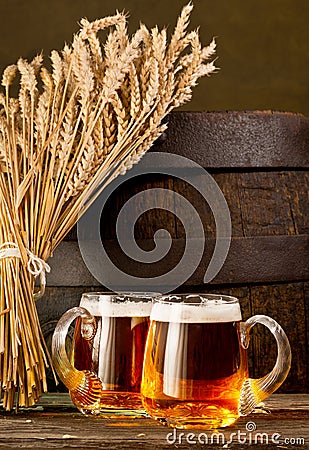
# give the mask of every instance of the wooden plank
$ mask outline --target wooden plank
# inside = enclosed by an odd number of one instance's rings
[[[232,224],[232,237],[244,237],[243,225],[243,221],[241,208],[241,204],[239,192],[238,180],[239,174],[236,172],[228,172],[224,173],[214,173],[213,177],[218,184],[227,202],[229,208]]]
[[[79,305],[81,297],[84,292],[95,291],[101,290],[102,291],[107,291],[101,286],[86,286],[74,286],[70,287],[66,286],[62,287],[47,286],[43,297],[36,302],[38,312],[41,324],[49,321],[58,320],[64,312],[73,307]]]
[[[150,209],[136,222],[135,231],[135,236],[141,239],[152,239],[156,231],[161,228],[169,232],[170,236],[175,239],[177,237],[176,230],[176,223],[174,214],[171,212],[175,211],[175,202],[173,188],[173,179],[169,177],[165,177],[161,175],[152,174],[152,178],[149,174],[143,178],[147,178],[147,181],[144,185],[144,182],[138,185],[138,192],[142,192],[151,189],[159,190],[150,195],[146,205]],[[162,205],[162,208],[155,207],[155,205]],[[170,195],[166,195],[165,191],[169,191]],[[135,211],[132,212],[134,218]]]
[[[303,410],[309,412],[309,395],[299,394],[274,394],[265,400],[265,407],[270,410],[278,411],[285,410],[292,411],[296,411]]]
[[[47,284],[50,286],[93,286],[99,284],[95,278],[91,274],[86,267],[81,255],[77,242],[73,241],[64,241],[57,247],[52,257],[47,261],[51,268],[51,273],[47,275]]]
[[[225,263],[223,267],[212,283],[221,284],[230,284],[263,283],[284,282],[302,280],[308,280],[309,276],[309,270],[308,265],[300,263],[300,261],[309,261],[309,256],[308,235],[294,236],[260,236],[249,238],[232,238],[230,250]],[[196,277],[198,282],[199,277],[197,272]]]
[[[218,185],[227,202],[232,223],[232,230],[233,236],[243,236],[241,212],[238,193],[238,173],[217,173],[209,174]],[[214,238],[216,234],[216,226],[213,214],[207,201],[191,184],[187,183],[180,179],[174,178],[173,190],[180,195],[186,198],[194,208],[198,214],[204,226],[204,235],[208,238]],[[189,217],[184,216],[184,209],[178,198],[175,199],[176,212],[176,216],[182,217],[190,223],[190,228],[193,232],[197,230],[196,221],[193,215],[189,215]],[[193,184],[197,186],[204,186],[208,179],[203,175],[197,175],[192,170],[191,179]],[[185,232],[184,227],[180,226],[177,229],[177,238],[184,238]]]
[[[285,182],[284,174],[281,172],[247,172],[245,173],[239,173],[239,191],[241,207],[242,221],[244,236],[256,236],[285,235],[295,234],[295,230],[291,212],[290,205]]]
[[[278,168],[287,167],[291,168],[302,167],[308,167],[309,161],[308,151],[309,137],[309,118],[296,114],[266,111],[226,111],[204,112],[187,112],[175,111],[170,114],[167,119],[169,125],[164,139],[159,141],[159,145],[153,146],[152,151],[160,151],[178,154],[191,159],[204,167],[213,168],[267,167]]]
[[[236,172],[214,173],[210,174],[217,183],[226,199],[230,212],[234,237],[261,235],[300,234],[308,234],[309,212],[308,203],[309,181],[309,171],[259,172]],[[156,188],[161,188],[176,192],[186,198],[198,212],[204,226],[206,237],[215,237],[215,224],[209,206],[202,197],[192,186],[177,178],[165,177],[158,174],[149,174],[126,182],[122,185],[111,195],[106,204],[101,225],[101,235],[103,239],[116,239],[116,221],[120,210],[131,197],[147,189]],[[184,231],[179,222],[175,223],[175,218],[161,209],[149,211],[138,220],[135,227],[136,238],[143,239],[151,238],[156,230],[162,227],[168,230],[173,238],[184,238]],[[176,216],[180,210],[178,199],[174,205],[169,200],[162,198],[162,203],[168,207],[175,208]],[[65,240],[77,240],[76,227],[66,235]],[[202,182],[192,170],[191,178],[194,183]],[[129,213],[134,214],[134,209]]]
[[[127,211],[123,221],[120,225],[120,229],[126,233],[129,228],[129,223],[135,223],[135,235],[142,239],[152,238],[155,232],[162,223],[174,239],[176,237],[175,226],[175,217],[163,209],[156,209],[155,204],[162,205],[163,208],[174,210],[173,186],[173,182],[172,178],[157,174],[149,174],[131,179],[120,185],[111,195],[107,201],[102,214],[101,231],[101,236],[105,239],[116,239],[116,222],[121,209],[125,206],[127,201],[136,196],[142,193],[147,196],[147,202],[137,197],[132,205]],[[150,209],[142,215],[139,219],[135,221],[137,213],[140,207],[149,206]],[[172,194],[170,198],[162,193],[162,189],[169,190]],[[146,193],[150,189],[158,189],[157,193]]]
[[[205,186],[205,176],[202,180],[200,175],[198,175],[192,172],[191,179],[193,185],[187,183],[181,179],[175,178],[173,184],[173,189],[180,197],[176,196],[175,201],[175,214],[180,220],[177,221],[177,239],[184,239],[186,236],[186,230],[193,234],[197,238],[201,238],[204,232],[205,237],[210,238],[215,237],[215,223],[213,215],[208,203],[199,191],[197,191],[192,185],[201,186]],[[194,211],[198,216],[203,226],[202,233],[197,219],[194,214],[187,210],[185,205],[182,201],[182,198],[185,198],[193,208]]]
[[[195,448],[205,448],[205,434],[200,434],[202,430],[182,430],[174,431],[148,418],[134,419],[115,419],[99,417],[85,417],[76,410],[71,410],[65,405],[51,408],[48,403],[53,400],[49,397],[43,405],[31,411],[20,411],[19,414],[1,412],[0,431],[0,446],[10,448],[59,448],[115,449],[119,450],[140,448],[145,450],[179,448],[188,449],[192,448],[192,440],[196,440]],[[232,427],[221,429],[213,434],[213,431],[204,431],[212,443],[207,444],[216,448],[227,448],[231,446],[238,450],[247,449],[249,445],[253,445],[258,450],[271,450],[288,447],[287,442],[292,443],[295,449],[305,448],[309,438],[309,431],[308,396],[303,396],[302,400],[291,395],[284,398],[274,395],[271,402],[266,401],[263,409],[246,417],[241,418]],[[257,429],[251,432],[247,429],[249,424]],[[289,405],[300,405],[295,409]]]
[[[228,256],[223,267],[212,283],[219,284],[228,284],[267,283],[283,281],[309,280],[309,270],[308,265],[299,263],[309,261],[309,254],[308,235],[284,236],[262,236],[246,238],[232,238]],[[100,284],[89,272],[81,256],[77,242],[62,242],[48,261],[51,267],[51,272],[47,277],[47,286],[96,286]],[[145,277],[145,288],[151,284],[150,278],[162,273],[166,273],[177,265],[183,254],[185,243],[185,239],[177,239],[172,242],[171,249],[167,256],[157,263],[150,265],[136,262],[127,257],[113,240],[107,240],[103,243],[107,253],[115,263],[117,267],[127,273],[131,273],[141,277]],[[213,252],[215,243],[215,239],[208,239],[205,243],[205,251],[201,263],[195,272],[185,284],[190,286],[203,284],[203,278]],[[152,238],[136,241],[145,250],[151,250],[154,245]],[[193,244],[197,246],[199,241],[193,239]],[[117,279],[117,282],[121,288],[121,280]],[[205,241],[201,240],[200,245],[204,245]]]
[[[284,173],[285,180],[286,184],[291,207],[292,218],[296,232],[296,234],[309,234],[309,210],[308,206],[309,202],[309,171],[290,171]]]
[[[304,285],[304,299],[305,315],[303,319],[305,324],[306,332],[306,343],[307,343],[306,347],[306,351],[304,356],[307,363],[307,386],[309,386],[309,282],[305,282]]]
[[[289,339],[292,351],[292,364],[290,372],[286,380],[280,389],[280,392],[306,392],[308,388],[308,361],[305,357],[307,350],[307,344],[305,314],[306,314],[303,284],[294,283],[268,286],[253,286],[251,289],[251,302],[252,314],[264,314],[269,316],[276,320],[284,329]],[[272,369],[276,360],[277,350],[274,338],[268,330],[261,325],[256,325],[252,331],[252,341],[254,352],[254,357],[256,362],[254,371],[252,376],[256,378],[264,375]]]

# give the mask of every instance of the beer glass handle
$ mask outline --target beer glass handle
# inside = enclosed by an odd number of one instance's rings
[[[263,315],[255,315],[247,320],[246,322],[241,323],[241,343],[244,348],[247,349],[249,345],[250,336],[249,336],[251,328],[258,323],[262,324],[268,328],[275,338],[278,352],[275,365],[271,372],[261,378],[257,379],[248,378],[244,381],[241,392],[239,413],[242,415],[247,415],[261,402],[279,388],[286,378],[289,372],[291,365],[291,348],[287,337],[284,331],[278,323],[270,317]]]
[[[65,312],[57,323],[52,340],[52,357],[54,366],[60,378],[64,384],[69,390],[73,402],[79,407],[94,409],[98,408],[102,386],[100,379],[94,374],[87,370],[79,371],[72,365],[68,358],[66,351],[66,338],[70,325],[76,318],[81,317],[82,320],[81,331],[83,337],[88,340],[93,338],[96,332],[96,320],[85,308],[79,307],[75,307]]]

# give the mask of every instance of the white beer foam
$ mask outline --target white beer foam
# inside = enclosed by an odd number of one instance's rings
[[[230,303],[209,301],[204,303],[196,304],[171,303],[157,302],[154,304],[151,312],[150,319],[153,320],[162,322],[185,323],[197,323],[232,322],[241,320],[241,312],[239,303]]]
[[[146,317],[150,315],[151,310],[152,306],[151,297],[148,298],[143,301],[133,301],[127,300],[116,302],[111,300],[111,295],[103,295],[97,296],[93,295],[89,295],[81,298],[80,306],[88,310],[93,316],[108,317]],[[118,296],[114,296],[115,300]],[[123,297],[119,296],[120,300]]]

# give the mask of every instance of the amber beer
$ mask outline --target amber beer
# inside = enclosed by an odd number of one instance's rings
[[[153,294],[146,300],[145,296],[123,296],[92,293],[83,295],[79,307],[74,307],[65,312],[58,322],[53,335],[52,344],[53,362],[59,376],[69,390],[73,402],[84,414],[127,414],[131,416],[144,414],[141,401],[149,414],[173,427],[184,428],[194,427],[210,429],[230,425],[239,417],[249,414],[285,381],[291,366],[291,348],[285,332],[275,320],[265,315],[254,315],[242,323],[239,303],[236,298],[222,295],[199,294],[164,296]],[[245,348],[248,348],[250,331],[257,324],[262,324],[271,332],[277,342],[277,358],[273,369],[261,378],[248,378]],[[67,355],[66,338],[70,326],[77,318],[81,318],[76,327],[73,357],[70,363]],[[150,328],[145,346],[150,311]],[[141,398],[138,392],[141,383]]]
[[[247,377],[247,363],[245,351],[240,344],[239,331],[241,316],[238,300],[225,303],[211,298],[204,302],[192,294],[185,305],[175,297],[168,302],[155,302],[151,315],[151,322],[146,350],[142,389],[142,396],[145,409],[152,417],[165,420],[171,426],[182,428],[205,426],[211,428],[230,425],[239,417],[239,402],[242,383]]]
[[[101,393],[100,408],[119,410],[128,409],[142,409],[140,391],[145,344],[149,326],[149,316],[151,308],[151,300],[147,302],[138,301],[112,302],[96,304],[84,297],[81,304],[85,308],[96,318],[97,329],[95,335],[88,340],[82,337],[81,326],[81,319],[78,317],[75,329],[73,343],[73,359],[75,368],[79,370],[88,370],[96,374],[101,380],[103,389]]]

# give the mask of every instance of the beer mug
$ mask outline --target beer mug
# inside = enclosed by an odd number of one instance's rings
[[[289,371],[291,362],[291,352],[289,342],[282,328],[272,318],[262,315],[256,315],[242,323],[239,301],[235,297],[220,295],[196,294],[189,295],[181,294],[160,297],[154,300],[150,320],[150,326],[146,346],[141,390],[144,407],[150,416],[163,421],[173,428],[197,428],[212,429],[231,425],[242,415],[247,415],[262,401],[278,388],[284,381]],[[278,350],[277,360],[273,369],[270,373],[259,379],[248,378],[247,354],[246,350],[249,344],[249,334],[252,327],[258,323],[265,325],[275,337]]]
[[[60,378],[69,390],[72,401],[83,413],[87,414],[128,415],[138,415],[144,413],[141,401],[140,388],[145,344],[149,325],[149,317],[152,305],[152,299],[159,294],[149,293],[108,294],[104,293],[84,293],[81,299],[80,306],[68,310],[60,319],[55,329],[52,341],[52,356],[54,366]],[[76,318],[71,362],[66,354],[66,338],[70,325]]]

